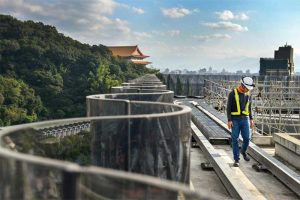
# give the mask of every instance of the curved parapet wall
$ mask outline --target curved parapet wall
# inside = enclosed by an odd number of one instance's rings
[[[150,88],[151,89],[145,88],[141,88],[129,87],[117,86],[116,86],[111,88],[111,93],[167,93],[172,92],[172,93],[174,97],[174,92],[169,90],[162,89]]]
[[[127,93],[121,93],[123,92],[117,93],[108,94],[92,95],[87,97],[87,99],[91,98],[96,99],[123,99],[140,101],[144,101],[163,102],[169,103],[173,102],[173,98],[174,94],[173,91],[163,90],[153,90],[135,89],[130,89],[129,91],[125,90],[119,90]]]
[[[111,168],[137,172],[143,174],[150,175],[181,182],[189,183],[189,150],[190,130],[189,125],[190,115],[190,111],[184,114],[178,114],[179,108],[172,104],[150,103],[150,102],[173,102],[174,91],[162,90],[165,86],[156,81],[156,76],[147,76],[149,81],[141,78],[137,81],[122,84],[127,86],[124,86],[111,88],[113,92],[121,92],[121,93],[97,95],[92,95],[87,97],[87,116],[100,116],[123,115],[143,115],[138,119],[132,119],[114,124],[110,122],[101,126],[103,130],[99,133],[93,132],[93,137],[95,140],[93,143],[93,161],[95,165]],[[180,109],[190,109],[185,106]],[[154,81],[158,85],[151,85]],[[120,152],[121,156],[115,156]],[[139,101],[148,101],[146,102],[137,102]],[[104,145],[109,143],[112,145]],[[118,151],[117,147],[121,148]]]
[[[206,199],[207,195],[203,196],[191,191],[187,187],[175,182],[189,183],[190,135],[190,108],[164,103],[144,102],[131,100],[169,102],[173,93],[169,91],[161,91],[160,84],[157,80],[149,84],[140,79],[138,84],[144,87],[130,88],[139,90],[138,94],[126,94],[95,95],[87,97],[88,113],[91,117],[35,123],[5,128],[0,133],[1,142],[0,149],[0,199]],[[90,142],[92,147],[91,154],[93,163],[101,167],[84,167],[77,164],[65,161],[65,155],[50,160],[48,149],[56,143],[61,144],[60,140],[68,139],[73,134],[77,134],[81,144],[84,134],[88,135],[89,140],[84,142]],[[71,161],[81,164],[76,157]]]
[[[104,117],[82,118],[52,121],[8,127],[0,132],[1,143],[0,150],[0,199],[8,200],[11,199],[180,199],[207,199],[204,196],[192,191],[187,187],[178,183],[173,182],[139,174],[98,167],[84,167],[74,163],[41,157],[44,153],[39,147],[40,144],[44,144],[43,138],[44,136],[40,129],[47,127],[81,123],[87,123],[94,124],[92,127],[93,131],[100,132],[103,124],[108,125],[109,122],[116,123],[116,121],[128,121],[128,119],[136,120],[144,117],[136,115],[132,118],[126,117]],[[176,112],[179,116],[186,111],[178,108]],[[169,114],[175,117],[176,114]],[[50,145],[49,140],[46,144]],[[202,194],[206,194],[204,190]],[[164,160],[159,161],[164,163]]]
[[[132,86],[139,85],[143,86],[158,85],[163,85],[163,83],[159,81],[158,82],[152,81],[148,81],[150,82],[133,82],[135,83],[131,82],[127,83],[126,82],[121,84],[123,85],[121,86]]]
[[[190,108],[164,103],[144,102],[115,99],[103,99],[92,96],[87,97],[88,116],[119,115],[127,115],[124,119],[99,121],[91,124],[93,164],[104,167],[140,173],[180,182],[189,183],[189,177],[190,141],[191,137],[190,128]]]
[[[148,74],[146,75],[136,79],[131,80],[128,82],[122,83],[122,86],[112,88],[112,93],[118,92],[117,93],[122,92],[119,90],[123,88],[123,89],[128,91],[129,93],[130,91],[130,89],[149,89],[162,90],[166,90],[167,86],[162,83],[155,75],[151,74]]]
[[[147,74],[143,76],[129,81],[129,83],[142,84],[152,84],[156,85],[158,84],[162,84],[162,81],[161,83],[160,79],[157,78],[156,75],[152,74]]]
[[[139,93],[140,88],[139,90],[139,88],[134,88],[119,86],[114,86],[116,87],[112,87],[110,91],[112,92],[110,93]]]
[[[165,85],[159,84],[155,85],[151,84],[143,84],[127,83],[122,83],[122,85],[124,88],[128,88],[143,89],[153,89],[166,90],[167,88],[167,86]]]

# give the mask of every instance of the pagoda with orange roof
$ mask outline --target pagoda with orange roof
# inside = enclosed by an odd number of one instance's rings
[[[112,52],[113,56],[119,56],[126,59],[131,62],[138,64],[146,65],[152,63],[148,61],[143,60],[148,57],[150,56],[148,56],[143,54],[140,50],[137,45],[133,46],[108,46],[107,48]]]

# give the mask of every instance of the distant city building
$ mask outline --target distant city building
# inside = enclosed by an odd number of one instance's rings
[[[260,70],[259,74],[261,75],[280,76],[289,76],[294,74],[294,68],[293,53],[293,49],[290,45],[286,45],[282,47],[279,47],[279,49],[274,51],[274,58],[260,58]]]
[[[243,74],[243,70],[237,70],[236,73],[238,75],[242,75]]]
[[[138,64],[146,65],[152,63],[148,61],[143,60],[146,58],[150,56],[148,56],[143,54],[140,50],[137,45],[134,46],[108,46],[107,48],[111,51],[112,51],[113,56],[119,56],[126,59],[131,62]]]
[[[260,75],[279,76],[289,76],[290,74],[288,67],[288,60],[286,59],[282,59],[264,58],[260,58]]]
[[[198,73],[200,74],[204,74],[208,71],[207,70],[206,68],[202,68],[198,70]]]
[[[279,49],[274,51],[274,58],[277,59],[286,59],[288,60],[288,64],[289,70],[291,73],[292,74],[294,74],[294,65],[293,54],[293,50],[292,46],[286,44],[284,47],[279,47]]]
[[[165,74],[169,74],[170,71],[169,68],[166,68],[163,73]]]
[[[175,74],[182,74],[182,71],[180,70],[175,70]]]

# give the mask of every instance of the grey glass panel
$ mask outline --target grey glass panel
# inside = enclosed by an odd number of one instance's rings
[[[188,158],[189,130],[187,113],[179,116],[175,115],[162,117],[128,118],[121,119],[107,118],[91,119],[91,132],[99,135],[92,139],[94,148],[100,146],[100,150],[92,151],[94,156],[99,159],[97,164],[102,162],[104,167],[114,168],[124,171],[123,174],[119,174],[117,169],[114,173],[110,168],[108,173],[97,167],[87,168],[57,160],[44,160],[40,157],[46,157],[39,145],[45,142],[44,127],[58,127],[71,125],[85,124],[89,120],[85,118],[64,120],[27,125],[1,136],[2,140],[0,151],[0,199],[125,199],[174,199],[178,198],[193,199],[204,199],[199,194],[179,185],[175,187],[170,186],[175,183],[165,183],[161,180],[150,179],[137,174],[124,172],[129,171],[181,182],[188,183],[189,171]],[[15,151],[41,156],[37,157],[16,156],[16,153],[3,152],[3,147]],[[67,136],[56,135],[60,141]]]
[[[0,199],[5,199],[9,200],[12,199],[62,199],[62,192],[61,188],[62,182],[62,176],[63,172],[62,170],[40,165],[32,164],[29,162],[23,161],[0,157],[1,160],[0,165]]]
[[[91,98],[87,98],[87,116],[109,116],[122,115],[126,115],[128,112],[127,102],[125,101],[121,101],[115,100],[115,101],[103,99]]]
[[[128,119],[122,119],[118,120],[94,120],[91,122],[92,142],[92,160],[93,164],[99,166],[108,168],[117,169],[128,171],[129,153],[130,152],[128,144],[129,140],[128,139]]]
[[[133,180],[129,181],[125,179],[119,178],[114,178],[104,175],[89,175],[85,175],[80,177],[80,183],[79,198],[82,199],[94,200],[99,199],[135,199],[140,200],[149,199],[208,199],[194,192],[191,192],[176,190],[173,188],[164,188],[166,185],[164,187],[157,185],[146,184],[142,182]],[[132,176],[136,176],[133,173]],[[147,179],[147,177],[144,178]]]
[[[189,179],[189,142],[191,137],[190,128],[190,115],[187,113],[179,115],[166,117],[162,116],[156,118],[155,116],[142,118],[129,118],[121,120],[96,120],[91,123],[91,127],[93,142],[92,141],[93,163],[96,165],[109,168],[118,169],[135,172],[182,182],[188,183]],[[171,112],[180,109],[171,105],[154,105],[135,103],[130,103],[131,114],[147,114],[165,112]]]

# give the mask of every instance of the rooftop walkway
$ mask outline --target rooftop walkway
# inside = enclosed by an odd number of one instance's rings
[[[232,149],[228,143],[216,142],[218,140],[212,140],[213,137],[217,138],[222,136],[224,141],[230,137],[230,133],[225,126],[226,116],[220,113],[200,99],[186,99],[177,100],[183,104],[192,108],[192,128],[193,136],[200,148],[193,148],[191,154],[191,181],[194,188],[204,188],[223,198],[228,199],[232,198],[237,199],[299,199],[300,184],[299,173],[289,168],[281,162],[277,160],[262,149],[251,143],[249,148],[249,152],[252,159],[249,163],[241,159],[239,168],[233,167]],[[266,165],[266,170],[257,171],[252,167],[257,165],[275,161],[272,165]],[[201,163],[206,163],[212,166],[213,170],[209,171],[201,169]],[[293,181],[291,187],[291,176]]]

